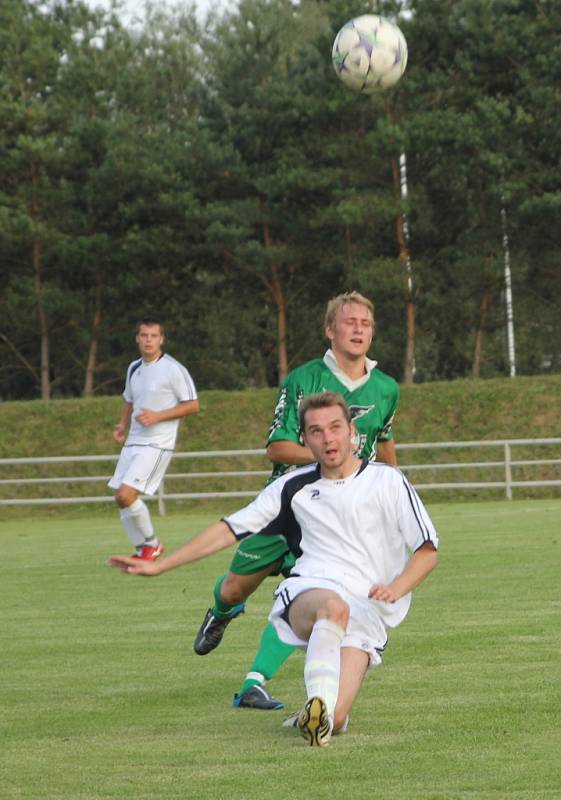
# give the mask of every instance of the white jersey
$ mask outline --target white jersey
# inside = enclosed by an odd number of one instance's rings
[[[254,534],[282,536],[297,559],[290,576],[330,579],[338,583],[357,596],[366,597],[373,584],[388,584],[404,571],[410,553],[428,542],[438,547],[438,535],[418,495],[400,470],[383,463],[363,460],[356,473],[342,480],[322,478],[318,465],[309,465],[282,476],[270,484],[246,507],[224,519],[238,540]],[[411,602],[410,592],[393,604],[371,600],[385,624],[393,628],[405,618]]]
[[[174,358],[163,353],[156,361],[146,362],[142,359],[135,360],[128,367],[123,395],[124,401],[133,405],[130,429],[124,446],[141,445],[173,450],[175,443],[180,419],[166,420],[145,427],[135,419],[141,409],[159,411],[172,408],[181,402],[187,402],[197,399],[196,387],[187,369]]]

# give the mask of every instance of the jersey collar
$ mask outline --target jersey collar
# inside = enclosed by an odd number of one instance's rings
[[[339,381],[346,387],[348,391],[353,391],[357,389],[367,382],[373,369],[377,366],[377,361],[365,357],[366,374],[357,380],[350,379],[348,375],[339,368],[335,355],[330,347],[324,355],[323,360],[326,365]]]

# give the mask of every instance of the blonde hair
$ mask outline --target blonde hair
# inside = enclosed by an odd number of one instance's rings
[[[357,291],[352,291],[340,294],[328,301],[325,314],[324,323],[324,328],[333,327],[338,310],[345,305],[353,303],[366,307],[370,312],[374,321],[374,305],[372,302]]]
[[[301,430],[305,431],[305,416],[308,411],[338,406],[342,409],[344,417],[349,424],[351,423],[351,412],[340,392],[326,391],[306,396],[303,398],[299,406],[298,412],[299,416],[299,422]]]

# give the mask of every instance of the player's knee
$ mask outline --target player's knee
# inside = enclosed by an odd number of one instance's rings
[[[341,598],[337,595],[333,593],[325,598],[321,608],[318,612],[318,618],[323,618],[328,619],[343,628],[346,628],[349,620],[350,610],[349,605]]]
[[[245,601],[249,595],[247,588],[240,575],[239,577],[234,573],[229,573],[222,583],[220,590],[221,599],[226,603],[233,605],[238,604]]]
[[[123,485],[118,490],[115,495],[115,502],[121,509],[126,508],[133,504],[138,494],[135,490],[130,487]]]

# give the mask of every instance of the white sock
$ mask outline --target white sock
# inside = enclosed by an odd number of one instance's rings
[[[146,545],[155,546],[159,542],[155,536],[150,514],[148,509],[144,502],[138,497],[131,505],[120,510],[120,521],[125,530],[130,541],[136,548],[140,548]]]
[[[265,676],[259,672],[253,671],[249,671],[246,676],[246,680],[253,680],[258,681],[260,685],[264,685],[266,681]]]
[[[308,699],[315,696],[322,698],[326,705],[329,716],[333,717],[338,694],[340,670],[340,647],[345,631],[338,624],[326,619],[320,619],[314,625],[307,646],[304,676]]]

